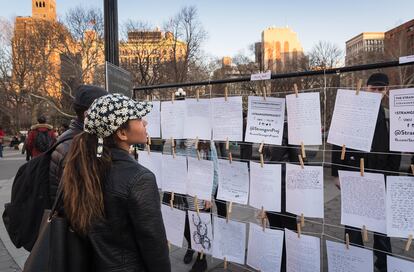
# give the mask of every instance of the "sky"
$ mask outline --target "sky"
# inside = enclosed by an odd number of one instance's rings
[[[345,0],[341,1],[325,0],[302,1],[296,0],[285,1],[273,0],[258,0],[254,1],[238,0],[156,0],[149,1],[128,0],[118,0],[118,16],[120,25],[129,19],[144,21],[154,26],[162,26],[164,22],[178,12],[182,7],[192,5],[197,7],[200,20],[204,28],[208,33],[208,38],[202,49],[209,55],[218,57],[233,56],[239,53],[249,54],[249,47],[252,43],[260,41],[261,33],[264,29],[271,26],[282,27],[288,26],[296,32],[305,52],[309,52],[316,43],[321,40],[332,42],[344,50],[346,41],[362,32],[384,32],[414,18],[414,0]],[[31,16],[31,0],[0,0],[0,17],[9,18],[16,16]],[[58,16],[62,16],[70,9],[77,6],[103,8],[103,0],[56,0]]]

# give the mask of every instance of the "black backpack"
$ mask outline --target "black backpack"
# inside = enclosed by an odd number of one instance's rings
[[[50,208],[51,204],[49,193],[49,168],[51,160],[51,155],[58,145],[74,137],[72,136],[60,140],[44,153],[32,159],[20,167],[13,181],[11,195],[11,201],[5,204],[5,210],[2,216],[4,224],[12,242],[18,248],[23,246],[26,250],[31,251],[37,237],[44,210]]]
[[[53,140],[49,134],[50,130],[43,131],[39,131],[38,129],[37,134],[34,143],[35,148],[42,153],[47,151],[50,147],[52,143]]]

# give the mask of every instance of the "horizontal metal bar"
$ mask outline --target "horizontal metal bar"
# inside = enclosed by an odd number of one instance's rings
[[[366,70],[383,68],[394,67],[409,65],[413,65],[414,62],[408,63],[400,63],[397,59],[396,61],[392,61],[375,63],[341,67],[337,68],[324,69],[316,70],[310,70],[297,72],[283,73],[282,74],[272,73],[271,79],[278,79],[299,77],[312,76],[323,75],[336,74]],[[243,76],[243,77],[224,79],[192,82],[176,83],[171,83],[156,85],[142,86],[134,88],[133,91],[141,91],[157,89],[176,88],[180,87],[201,86],[221,84],[235,83],[240,82],[246,82],[251,81],[251,76]]]

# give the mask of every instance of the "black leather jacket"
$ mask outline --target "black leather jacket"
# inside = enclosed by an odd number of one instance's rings
[[[51,156],[51,160],[49,168],[49,189],[50,203],[53,204],[55,199],[59,183],[63,172],[64,164],[64,159],[69,150],[72,141],[71,139],[62,143],[56,147]],[[57,140],[58,141],[62,140],[63,138],[72,137],[72,138],[83,131],[83,123],[75,119],[71,123],[69,129],[60,136]]]
[[[138,164],[126,151],[114,148],[112,152],[112,165],[109,176],[104,185],[105,220],[94,224],[88,236],[94,250],[94,271],[107,272],[111,271],[140,272],[171,272],[167,241],[160,208],[160,198],[154,174],[144,167]]]

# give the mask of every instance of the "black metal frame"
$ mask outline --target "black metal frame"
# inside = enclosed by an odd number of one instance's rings
[[[297,72],[293,72],[280,74],[272,73],[271,75],[271,79],[279,79],[300,77],[309,76],[328,75],[367,70],[384,68],[395,67],[410,65],[414,65],[414,62],[405,63],[401,63],[397,60],[391,61],[375,63],[351,66],[347,66],[336,68],[325,69],[305,71]],[[196,86],[202,86],[211,85],[232,83],[245,82],[251,81],[251,76],[243,76],[243,77],[224,79],[192,82],[176,83],[172,83],[156,85],[143,86],[137,87],[133,89],[134,95],[139,91],[147,91],[155,89],[161,89],[174,88]]]

